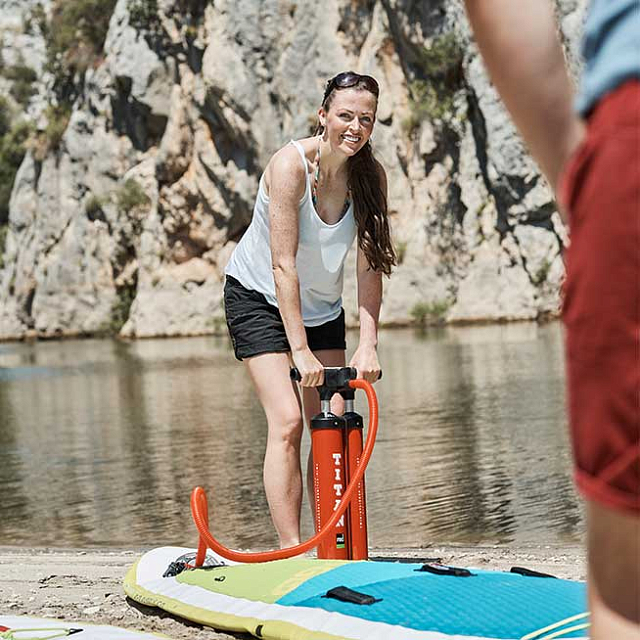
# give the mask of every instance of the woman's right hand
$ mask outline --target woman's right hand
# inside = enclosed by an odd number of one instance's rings
[[[320,361],[319,361],[308,347],[301,350],[292,352],[292,358],[294,366],[298,369],[301,377],[300,385],[304,387],[314,387],[323,384],[324,380],[324,368]]]

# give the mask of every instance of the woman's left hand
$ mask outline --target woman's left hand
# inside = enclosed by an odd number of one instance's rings
[[[366,346],[360,345],[349,362],[349,366],[357,369],[358,377],[372,383],[379,378],[381,370],[378,359],[376,348],[372,346]]]

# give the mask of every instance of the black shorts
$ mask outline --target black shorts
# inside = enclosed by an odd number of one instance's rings
[[[240,360],[261,354],[291,351],[286,335],[283,321],[278,308],[270,304],[261,293],[246,288],[236,279],[227,274],[224,289],[224,303],[226,319],[236,358]],[[309,349],[313,351],[332,349],[346,350],[345,317],[343,308],[337,318],[319,326],[305,327]]]

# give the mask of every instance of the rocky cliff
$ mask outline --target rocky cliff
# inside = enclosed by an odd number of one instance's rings
[[[350,67],[379,78],[382,92],[373,143],[389,177],[391,224],[401,263],[386,283],[381,322],[395,324],[433,320],[460,321],[534,319],[557,313],[563,269],[561,255],[565,234],[550,191],[510,123],[483,68],[459,2],[398,0],[116,0],[101,53],[86,69],[76,70],[70,104],[55,144],[30,144],[14,180],[3,256],[0,260],[0,338],[16,338],[32,332],[45,336],[114,332],[133,337],[200,334],[223,330],[222,279],[227,258],[248,224],[260,174],[271,154],[290,139],[309,135],[326,78]],[[33,27],[23,34],[26,17],[37,3],[0,0],[1,52],[5,61],[19,56],[36,69],[41,82],[26,111],[39,137],[57,112],[42,105],[55,94],[56,83],[42,70],[43,34]],[[574,59],[583,10],[583,0],[559,0],[556,5],[569,58]],[[347,266],[345,305],[350,324],[357,323],[353,267]],[[56,2],[38,3],[46,16]],[[1,80],[0,89],[7,91],[11,81]]]

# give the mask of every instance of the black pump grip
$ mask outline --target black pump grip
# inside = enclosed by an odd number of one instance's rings
[[[324,369],[325,375],[324,386],[335,388],[347,387],[350,380],[356,379],[357,375],[357,370],[352,367],[328,367]],[[300,372],[295,366],[290,369],[290,378],[294,381],[300,382],[302,378]],[[378,380],[382,379],[382,370],[378,376]]]
[[[350,380],[356,379],[357,375],[357,370],[352,367],[324,367],[324,381],[322,386],[337,390],[344,387],[347,387]],[[292,367],[290,371],[290,378],[295,381],[301,381],[302,377],[299,371],[296,367]]]

